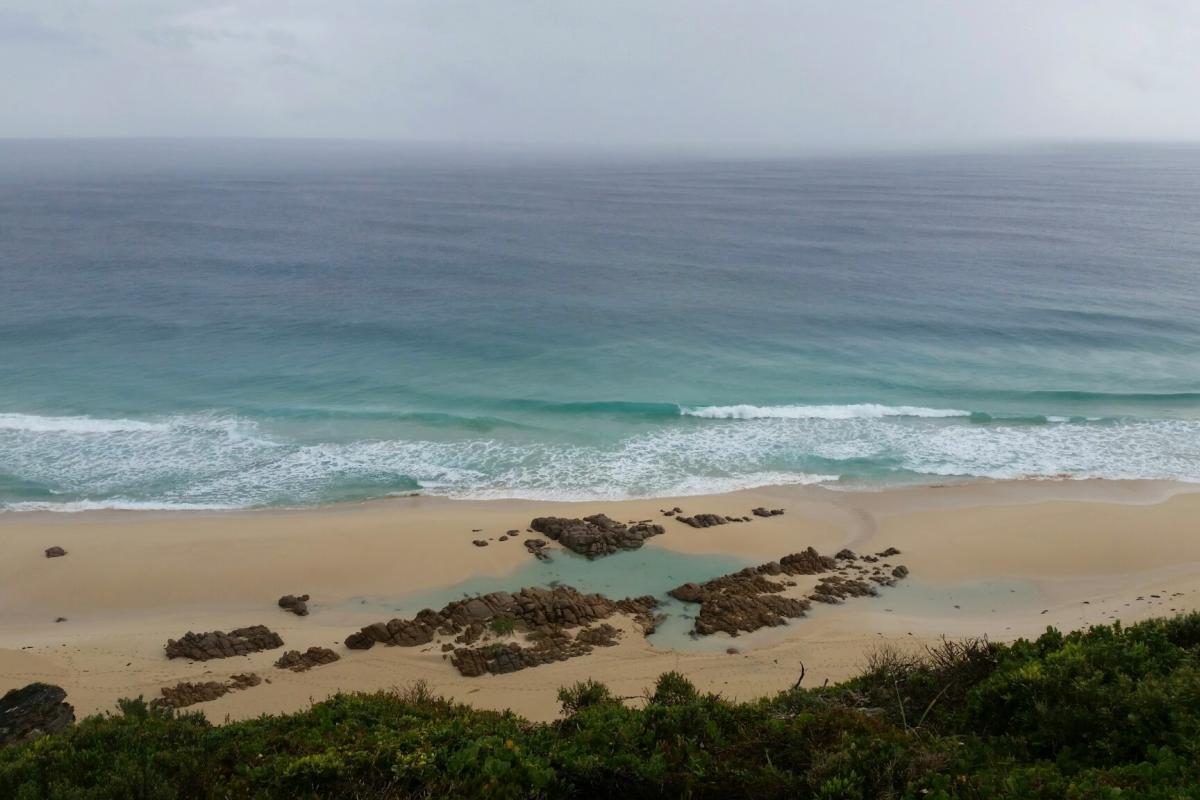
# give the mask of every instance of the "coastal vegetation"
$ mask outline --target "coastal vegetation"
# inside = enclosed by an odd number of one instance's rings
[[[339,695],[299,712],[213,726],[202,715],[152,707],[141,699],[122,700],[118,713],[86,719],[64,731],[0,750],[0,797],[27,800],[93,798],[398,798],[717,797],[854,799],[864,798],[1200,798],[1200,613],[1122,626],[1118,623],[1065,634],[1051,628],[1035,640],[946,642],[917,656],[886,648],[875,653],[860,676],[830,687],[795,687],[768,698],[743,703],[697,691],[684,674],[666,673],[640,698],[617,698],[601,683],[588,680],[560,690],[561,720],[535,724],[510,713],[477,710],[438,697],[423,683],[390,692]]]

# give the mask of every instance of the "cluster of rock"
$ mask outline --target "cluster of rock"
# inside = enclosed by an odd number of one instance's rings
[[[618,634],[617,628],[600,622],[618,613],[632,617],[647,634],[654,631],[657,600],[648,596],[615,601],[598,594],[583,594],[571,587],[560,586],[552,588],[527,587],[514,593],[496,592],[452,602],[439,611],[425,609],[411,619],[396,619],[367,626],[345,639],[349,649],[369,649],[377,643],[408,647],[427,644],[439,636],[455,639],[442,645],[454,666],[465,676],[503,673],[586,654],[594,647],[613,645]],[[495,643],[474,647],[489,631],[520,632],[526,634],[527,643]],[[583,628],[573,637],[567,630],[573,628]]]
[[[770,517],[783,515],[785,513],[783,509],[768,509],[764,507],[753,508],[751,513],[760,517]]]
[[[160,708],[181,708],[216,699],[232,691],[240,690],[259,685],[263,680],[256,673],[234,674],[227,682],[212,681],[199,683],[181,682],[171,687],[164,687],[160,690],[162,696],[151,701],[151,705]]]
[[[281,597],[278,601],[279,607],[299,616],[307,616],[309,612],[306,602],[310,599],[308,594],[297,596],[288,594]]]
[[[704,528],[734,523],[751,522],[753,518],[749,516],[732,516],[707,513],[696,514],[691,516],[684,516],[682,510],[678,507],[668,510],[662,510],[663,516],[672,517],[694,528]],[[784,509],[768,509],[760,507],[751,510],[753,515],[761,517],[779,516],[784,513]]]
[[[597,514],[583,518],[541,517],[531,521],[529,528],[558,542],[568,549],[591,558],[608,555],[622,551],[640,548],[646,539],[665,532],[663,526],[646,522],[639,522],[628,525],[615,521],[603,514]]]
[[[584,627],[573,636],[561,627],[553,626],[533,632],[529,637],[530,645],[514,642],[489,644],[477,647],[455,648],[450,656],[451,663],[464,677],[475,677],[487,674],[503,674],[585,655],[591,652],[595,646],[613,646],[620,632],[609,624],[602,624],[595,627]]]
[[[778,560],[716,578],[701,584],[687,583],[668,592],[675,599],[701,605],[693,628],[697,634],[706,635],[721,631],[732,635],[785,624],[787,620],[802,617],[811,607],[811,602],[840,603],[846,597],[877,595],[875,585],[890,586],[909,573],[903,565],[887,571],[888,565],[868,569],[853,563],[859,557],[845,549],[835,557],[823,556],[810,547],[803,551],[786,556]],[[804,597],[789,597],[782,595],[795,581],[775,581],[767,576],[823,575],[811,593]],[[862,573],[851,577],[850,570]]]
[[[74,708],[65,701],[66,693],[61,687],[43,683],[32,683],[21,688],[8,691],[0,700],[0,747],[28,740],[62,730],[75,721]]]
[[[279,635],[260,625],[232,630],[228,633],[220,631],[201,633],[188,632],[178,640],[170,639],[165,647],[167,658],[185,658],[199,661],[243,655],[259,651],[277,648],[283,646],[283,642]]]
[[[534,632],[555,627],[580,627],[605,619],[617,613],[629,614],[643,624],[643,629],[653,630],[653,611],[658,602],[650,596],[615,601],[598,594],[583,594],[568,585],[551,588],[527,587],[513,593],[500,591],[452,602],[439,611],[424,609],[411,619],[395,619],[366,626],[346,639],[345,644],[349,649],[369,649],[377,643],[399,646],[416,646],[429,643],[437,636],[455,637],[459,643],[470,644],[479,639],[493,620],[505,620],[512,623],[512,627]]]
[[[60,546],[53,546],[45,550],[45,558],[53,558],[65,556],[68,552]]]
[[[314,646],[302,653],[297,650],[291,650],[284,653],[274,664],[277,668],[286,669],[296,672],[303,672],[318,666],[332,663],[340,660],[340,655],[328,648]]]
[[[715,514],[702,513],[691,516],[686,516],[678,515],[674,518],[694,528],[705,528],[715,526],[728,524],[728,523],[749,521],[750,517],[737,517],[723,516]]]

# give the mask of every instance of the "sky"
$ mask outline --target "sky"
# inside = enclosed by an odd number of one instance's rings
[[[680,148],[787,151],[927,147],[1053,140],[1200,140],[1200,3],[1192,0],[1002,0],[830,0],[823,2],[752,0],[474,0],[228,0],[0,0],[0,137],[265,137],[354,138],[489,145],[625,148]]]

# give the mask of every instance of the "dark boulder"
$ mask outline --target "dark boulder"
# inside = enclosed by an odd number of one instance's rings
[[[646,523],[625,524],[615,521],[603,514],[596,514],[582,519],[574,518],[548,517],[536,518],[529,523],[532,529],[558,542],[568,549],[591,558],[609,555],[620,551],[640,548],[646,539],[666,532],[661,525]]]
[[[53,546],[46,549],[45,554],[46,558],[53,558],[65,556],[68,552],[60,546]]]
[[[63,730],[75,720],[74,708],[65,701],[66,693],[61,687],[43,683],[32,683],[22,688],[9,691],[0,700],[0,746],[21,742]]]
[[[276,668],[287,669],[297,672],[303,672],[317,666],[333,663],[339,660],[340,656],[328,648],[313,646],[303,653],[297,650],[288,651],[275,662]]]
[[[760,517],[766,517],[779,516],[784,514],[784,509],[769,509],[762,507],[753,508],[751,513]]]
[[[165,647],[167,658],[185,658],[201,661],[249,654],[249,653],[281,647],[283,642],[279,635],[260,625],[233,630],[228,633],[217,631],[202,633],[188,632],[178,640],[170,639]]]
[[[307,601],[310,599],[308,594],[298,596],[292,595],[284,595],[278,601],[279,607],[299,616],[304,616],[308,615]]]

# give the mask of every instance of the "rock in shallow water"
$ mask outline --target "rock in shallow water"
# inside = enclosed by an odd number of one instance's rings
[[[867,580],[846,576],[842,571],[858,568],[850,564],[856,557],[849,549],[839,552],[836,559],[820,554],[810,547],[803,551],[785,556],[778,560],[716,578],[701,584],[686,583],[670,591],[671,596],[684,602],[701,604],[700,611],[694,624],[694,631],[702,636],[721,631],[736,637],[739,633],[785,624],[788,619],[803,617],[813,601],[837,604],[847,597],[874,596],[878,590]],[[799,598],[782,596],[788,586],[764,576],[822,575],[835,572],[822,578],[807,597]],[[908,574],[907,568],[897,567],[889,576],[877,567],[869,576],[869,580],[882,586],[891,586]]]

